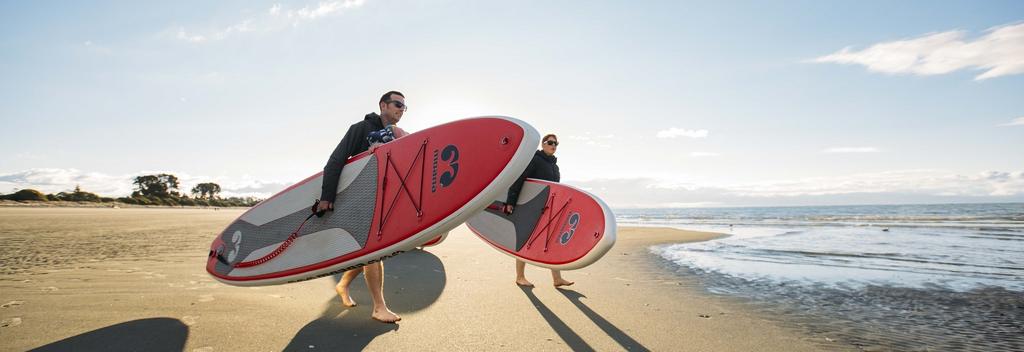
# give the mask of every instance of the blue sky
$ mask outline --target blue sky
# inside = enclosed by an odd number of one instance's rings
[[[0,123],[6,133],[0,141],[0,193],[28,187],[55,193],[78,185],[104,195],[130,193],[130,178],[141,173],[168,172],[181,176],[185,187],[210,180],[222,184],[226,194],[266,196],[319,170],[348,125],[375,109],[378,96],[391,88],[404,92],[411,107],[400,125],[412,131],[464,117],[497,114],[525,119],[543,133],[557,133],[563,143],[558,153],[564,181],[591,189],[617,207],[1024,201],[1024,3],[1018,1],[960,2],[592,2],[367,1],[108,3],[0,3]]]

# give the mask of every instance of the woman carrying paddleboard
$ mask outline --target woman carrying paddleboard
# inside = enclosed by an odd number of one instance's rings
[[[514,208],[518,201],[520,192],[527,177],[555,182],[560,182],[560,173],[557,164],[557,159],[554,155],[559,143],[557,137],[553,134],[549,134],[542,137],[541,150],[537,151],[525,171],[509,189],[507,199],[503,210],[507,214],[512,214]],[[525,267],[525,262],[516,259],[516,284],[521,286],[534,287],[526,278],[524,273]],[[559,270],[551,270],[554,286],[556,287],[572,285],[574,282],[566,280],[562,278]]]
[[[363,120],[352,125],[333,152],[324,168],[322,192],[317,208],[317,212],[332,211],[337,193],[338,181],[347,160],[351,157],[408,134],[396,126],[408,107],[404,104],[405,95],[396,91],[389,91],[380,98],[379,103],[381,114],[371,113],[366,115]],[[371,318],[386,323],[394,323],[402,319],[387,308],[383,295],[383,261],[378,261],[361,268],[345,271],[336,288],[344,306],[353,308],[356,304],[349,294],[348,286],[360,272],[364,273],[365,279],[373,300],[373,310]]]

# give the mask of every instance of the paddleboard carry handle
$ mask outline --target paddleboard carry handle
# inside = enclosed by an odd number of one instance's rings
[[[209,257],[211,257],[215,258],[220,262],[225,265],[231,266],[229,265],[231,265],[226,258],[223,257],[223,253],[224,247],[222,243],[216,250],[211,249],[209,253]]]
[[[323,216],[326,212],[326,210],[322,210],[318,211],[317,209],[320,202],[320,200],[316,199],[313,204],[311,208],[311,212],[319,218]]]

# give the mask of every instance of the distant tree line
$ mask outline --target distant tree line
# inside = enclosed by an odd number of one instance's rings
[[[251,207],[262,200],[252,197],[220,197],[221,187],[215,183],[200,183],[191,189],[190,195],[179,192],[179,182],[176,176],[169,174],[159,174],[157,175],[146,175],[135,177],[133,181],[134,189],[131,196],[118,198],[102,197],[93,193],[82,191],[80,186],[76,186],[74,192],[60,192],[56,194],[45,194],[33,189],[23,189],[11,194],[0,194],[0,199],[19,201],[63,201],[111,203],[115,202],[140,205],[184,206]]]

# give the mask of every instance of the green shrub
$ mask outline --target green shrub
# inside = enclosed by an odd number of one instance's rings
[[[160,200],[163,205],[172,206],[176,206],[180,205],[176,198],[170,197],[161,197]]]
[[[135,201],[135,204],[142,205],[154,205],[153,201],[149,198],[145,196],[141,195],[137,195],[132,197]]]
[[[32,189],[24,189],[11,194],[9,199],[17,201],[48,201],[47,196],[36,190]]]

